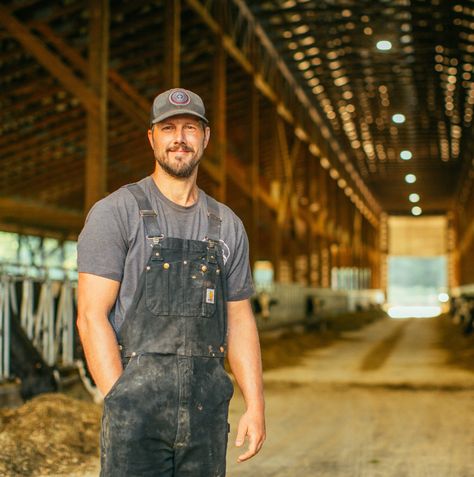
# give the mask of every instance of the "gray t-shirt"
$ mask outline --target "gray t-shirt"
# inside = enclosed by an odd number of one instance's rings
[[[134,295],[139,279],[151,254],[152,247],[145,237],[144,223],[139,214],[138,204],[132,194],[125,188],[120,188],[95,204],[90,211],[78,240],[78,271],[93,274],[121,282],[118,296],[109,318],[116,331],[120,328]],[[205,240],[208,228],[208,220],[206,195],[200,188],[197,202],[189,207],[180,206],[167,199],[157,187],[150,175],[139,182],[157,215],[159,223],[159,229],[163,236],[194,240]],[[223,251],[228,290],[228,301],[235,301],[249,298],[254,292],[249,263],[249,253],[248,240],[243,224],[230,208],[219,202],[219,210],[222,221],[221,228],[221,247]]]

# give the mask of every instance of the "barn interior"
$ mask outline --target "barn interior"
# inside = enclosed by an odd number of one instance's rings
[[[473,302],[474,290],[474,0],[161,0],[2,0],[0,7],[0,300],[0,382],[10,382],[19,376],[30,376],[39,361],[45,369],[22,390],[25,398],[54,387],[53,366],[72,367],[81,352],[74,323],[76,308],[76,241],[91,205],[125,184],[134,182],[154,172],[154,158],[146,137],[153,97],[170,88],[181,87],[197,92],[204,100],[212,138],[199,167],[198,186],[232,208],[244,223],[250,243],[250,261],[258,294],[280,298],[268,316],[256,316],[261,330],[272,330],[308,319],[392,305],[437,305],[438,312],[458,297]],[[394,286],[393,267],[413,258],[435,260],[432,271],[412,273],[413,283],[404,274]],[[422,280],[435,276],[428,299]],[[412,301],[402,299],[420,284]],[[255,296],[259,315],[266,306]]]

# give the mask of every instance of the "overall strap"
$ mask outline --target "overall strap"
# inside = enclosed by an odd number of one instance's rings
[[[144,221],[145,231],[148,238],[158,237],[162,235],[159,230],[157,217],[157,213],[153,209],[150,203],[143,190],[137,183],[133,183],[126,186],[126,187],[135,198],[138,204],[140,216],[142,217]]]
[[[207,238],[209,242],[219,243],[220,237],[221,224],[222,220],[219,214],[219,209],[217,201],[208,195],[206,194],[208,214],[208,225]]]

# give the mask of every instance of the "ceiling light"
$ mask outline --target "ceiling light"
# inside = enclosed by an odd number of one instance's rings
[[[404,160],[410,160],[413,156],[410,150],[404,150],[400,152],[400,158]]]
[[[405,181],[408,183],[415,183],[416,181],[416,176],[413,174],[407,174],[405,177]]]
[[[400,124],[404,123],[406,119],[405,115],[404,115],[400,113],[397,113],[392,116],[392,121],[395,123]]]
[[[415,206],[411,209],[411,213],[416,216],[417,216],[421,215],[422,211],[422,210],[419,206]]]
[[[378,50],[383,51],[387,51],[391,50],[392,46],[392,44],[390,41],[386,40],[381,40],[377,42],[376,46]]]
[[[415,203],[419,202],[420,198],[419,194],[415,193],[411,193],[409,196],[409,201],[413,203]]]

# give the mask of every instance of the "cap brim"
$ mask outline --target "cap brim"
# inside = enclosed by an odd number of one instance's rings
[[[208,119],[204,116],[199,114],[194,111],[186,109],[183,108],[178,110],[169,112],[161,115],[153,119],[152,123],[151,121],[151,126],[171,117],[183,115],[189,115],[194,116],[202,120],[207,124],[209,123]]]

